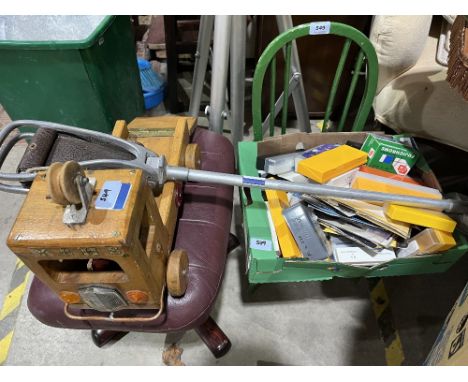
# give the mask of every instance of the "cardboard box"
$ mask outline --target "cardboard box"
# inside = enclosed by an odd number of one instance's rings
[[[290,259],[279,257],[275,249],[257,248],[248,244],[258,240],[268,242],[272,241],[268,212],[260,189],[251,189],[247,192],[240,188],[240,193],[243,211],[243,223],[247,245],[246,250],[247,255],[246,270],[250,283],[294,282],[327,280],[336,277],[352,278],[357,277],[380,277],[444,272],[468,251],[468,241],[457,230],[454,235],[457,245],[453,248],[441,254],[437,254],[396,259],[367,268],[326,261],[311,261],[305,258],[296,258]],[[257,158],[290,153],[299,150],[307,150],[323,144],[345,144],[349,141],[363,143],[369,134],[361,131],[350,133],[295,133],[266,139],[260,142],[243,141],[238,144],[239,174],[246,176],[258,176],[258,171],[264,167],[257,167]],[[439,189],[437,179],[427,166],[420,169],[420,176],[423,180],[425,185]]]
[[[428,357],[425,362],[425,365],[432,366],[467,366],[468,364],[468,284],[467,284],[447,317]]]

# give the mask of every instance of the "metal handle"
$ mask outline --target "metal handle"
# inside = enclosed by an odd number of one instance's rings
[[[104,159],[79,162],[82,167],[90,169],[107,168],[135,168],[143,170],[149,184],[155,189],[160,188],[167,180],[188,181],[228,185],[232,186],[265,189],[273,189],[325,197],[385,202],[391,202],[402,205],[420,207],[458,213],[468,213],[468,202],[463,200],[447,199],[442,200],[368,191],[364,191],[317,184],[303,184],[286,181],[199,170],[192,170],[187,168],[167,166],[163,156],[158,155],[133,142],[128,141],[106,134],[55,123],[39,121],[24,120],[10,123],[0,133],[0,169],[4,158],[18,140],[22,139],[20,134],[3,146],[3,143],[8,135],[15,129],[22,126],[50,129],[74,135],[80,138],[90,139],[109,145],[118,147],[133,155],[135,159],[131,160],[113,160]],[[30,181],[35,177],[35,173],[8,174],[0,172],[0,180],[15,181]],[[0,191],[27,193],[27,189],[11,185],[0,184]],[[28,133],[23,133],[23,138],[29,137]]]
[[[33,137],[35,133],[19,133],[11,138],[8,142],[1,146],[0,153],[0,170],[4,162],[13,148],[19,141]],[[18,186],[2,183],[0,183],[0,191],[4,191],[12,193],[27,193],[27,189],[22,186]],[[11,181],[22,181],[25,177],[22,175],[13,173],[9,174],[4,173],[0,173],[0,179]],[[0,134],[0,144],[4,141],[9,134],[7,132],[2,136],[3,130]],[[31,176],[34,178],[34,175]]]
[[[134,160],[110,160],[106,159],[83,161],[78,163],[84,168],[90,169],[105,168],[138,168],[143,170],[147,175],[149,182],[157,182],[153,178],[157,176],[153,167],[146,164],[149,157],[157,157],[154,153],[140,145],[103,133],[51,122],[28,120],[20,120],[9,123],[0,132],[0,170],[5,159],[10,151],[19,140],[32,137],[35,133],[20,133],[14,136],[8,141],[4,143],[9,135],[14,131],[22,127],[27,127],[37,129],[46,129],[66,133],[82,139],[89,140],[107,145],[116,147],[132,155]],[[12,173],[0,172],[0,180],[11,182],[31,182],[36,176],[35,172]],[[0,183],[0,191],[4,191],[14,193],[26,194],[29,190],[23,186]]]
[[[12,131],[21,127],[27,127],[37,129],[47,129],[65,133],[81,138],[88,139],[108,145],[113,145],[133,155],[135,159],[144,160],[148,155],[151,156],[155,154],[141,146],[136,145],[132,142],[104,133],[100,132],[57,123],[43,121],[29,120],[19,120],[10,123],[4,127],[0,133],[0,147],[6,138]]]
[[[429,208],[429,209],[442,210],[449,212],[464,213],[468,213],[468,202],[460,200],[446,199],[441,200],[403,195],[357,190],[317,184],[303,184],[279,180],[266,179],[258,177],[252,177],[199,170],[193,170],[185,168],[167,166],[166,172],[168,180],[177,180],[229,185],[233,186],[266,189],[272,189],[332,198],[353,199],[384,202],[392,202],[400,205]]]

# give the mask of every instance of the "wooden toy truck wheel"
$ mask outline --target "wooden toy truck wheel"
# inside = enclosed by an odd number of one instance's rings
[[[168,259],[167,267],[166,272],[166,278],[168,290],[172,297],[178,297],[183,296],[185,292],[187,287],[188,279],[188,257],[186,251],[179,249],[174,249],[171,253]]]
[[[58,204],[65,205],[70,204],[63,194],[59,182],[59,177],[63,164],[58,162],[55,162],[50,165],[47,171],[46,176],[47,182],[48,192],[53,202]]]
[[[63,164],[57,162],[50,165],[46,175],[48,187],[48,192],[53,202],[63,205],[76,204],[80,203],[80,198],[77,186],[76,187],[75,180],[76,176],[80,174],[84,175],[80,165],[76,162],[70,161]]]
[[[75,184],[75,180],[78,175],[84,175],[80,165],[74,161],[69,161],[64,163],[60,172],[59,179],[60,186],[63,193],[66,199],[72,204],[79,204],[81,201],[77,185]]]
[[[199,169],[201,166],[201,153],[198,144],[188,144],[185,151],[185,166],[189,168],[190,169]]]

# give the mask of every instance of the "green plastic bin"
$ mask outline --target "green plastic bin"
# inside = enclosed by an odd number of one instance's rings
[[[91,31],[84,38],[69,40],[64,32],[64,39],[56,40],[45,40],[43,35],[37,34],[43,41],[8,40],[8,30],[3,32],[4,39],[0,41],[0,102],[12,120],[29,119],[51,121],[103,132],[111,132],[117,119],[130,120],[144,113],[144,103],[141,87],[130,18],[126,16],[104,16],[90,25]],[[8,28],[8,24],[18,23],[16,31],[27,30],[27,21],[23,18],[32,16],[0,16],[4,28]],[[57,30],[61,29],[60,21],[64,28],[71,27],[64,16],[57,16],[56,22],[44,21],[44,28],[48,28],[57,35]],[[88,16],[69,16],[77,25],[82,27]],[[33,29],[34,24],[47,16],[30,21]]]
[[[303,259],[286,259],[281,257],[273,250],[261,250],[250,246],[251,241],[255,242],[259,240],[272,242],[272,238],[267,213],[267,208],[263,198],[261,190],[251,188],[249,201],[244,191],[240,188],[240,196],[243,212],[243,219],[247,253],[247,271],[249,283],[264,283],[318,281],[328,280],[337,277],[347,278],[399,276],[445,272],[468,251],[468,240],[456,230],[454,236],[458,244],[451,249],[440,254],[403,258],[397,258],[388,262],[368,268],[348,265],[334,262],[318,261],[311,261]],[[338,133],[308,134],[304,133],[290,134],[275,138],[270,138],[260,142],[239,142],[238,147],[238,158],[239,174],[247,176],[259,176],[256,164],[259,151],[275,155],[293,151],[297,144],[302,144],[305,149],[324,143],[337,143],[342,144],[349,140],[356,142],[361,142],[365,139],[366,133]]]

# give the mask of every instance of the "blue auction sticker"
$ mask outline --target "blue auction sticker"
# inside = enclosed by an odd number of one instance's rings
[[[242,177],[242,180],[244,184],[261,185],[261,186],[265,185],[265,181],[263,179],[255,178],[246,177]]]
[[[131,183],[123,183],[119,181],[106,181],[100,191],[95,203],[95,208],[98,209],[116,210],[120,210],[124,209],[126,202],[128,198],[131,187]]]

